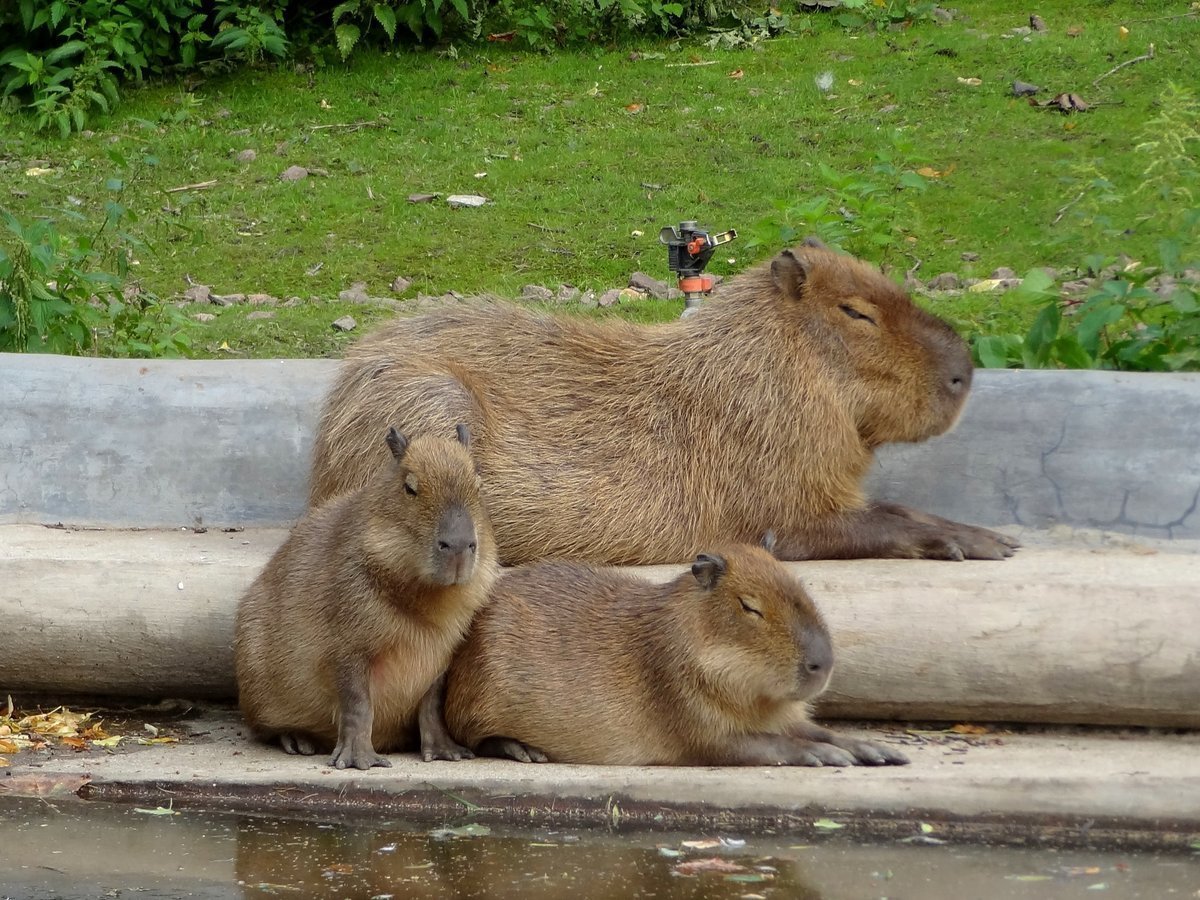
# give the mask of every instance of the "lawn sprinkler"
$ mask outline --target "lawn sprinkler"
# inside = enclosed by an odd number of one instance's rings
[[[677,230],[671,226],[664,227],[659,234],[660,242],[668,246],[668,268],[678,276],[678,286],[685,296],[685,308],[682,316],[687,316],[697,308],[704,297],[711,292],[716,282],[714,276],[702,274],[716,248],[736,238],[737,234],[733,229],[717,234],[712,234],[698,227],[696,221],[683,221]]]

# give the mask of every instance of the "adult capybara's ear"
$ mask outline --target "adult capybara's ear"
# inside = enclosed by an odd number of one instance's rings
[[[465,447],[470,448],[471,438],[469,427],[466,423],[459,423],[456,427],[456,433],[458,441]]]
[[[774,284],[786,298],[800,299],[803,287],[808,277],[809,263],[789,249],[781,252],[771,263],[771,273]]]
[[[809,236],[802,242],[802,246],[825,250],[829,249],[825,243],[819,238],[815,236]]]
[[[408,444],[408,439],[394,427],[390,427],[386,437],[386,442],[393,455],[396,460],[402,459],[406,451]]]
[[[693,575],[701,586],[708,590],[714,589],[722,576],[727,572],[727,562],[722,556],[714,554],[699,554],[693,564],[691,570]]]

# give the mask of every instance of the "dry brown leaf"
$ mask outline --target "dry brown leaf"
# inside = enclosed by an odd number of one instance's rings
[[[1072,37],[1078,37],[1083,33],[1084,27],[1080,25],[1074,25],[1067,28],[1066,31],[1067,36]]]
[[[0,781],[0,795],[27,797],[39,797],[58,796],[70,793],[75,793],[83,786],[90,782],[90,776],[82,775],[65,776],[61,775],[49,776],[35,773],[8,777]]]
[[[990,729],[986,726],[964,723],[955,725],[949,729],[952,733],[967,735],[982,735],[990,733]]]
[[[956,79],[959,83],[970,86],[979,86],[983,83],[981,79],[977,77],[969,77],[965,78],[960,76]]]
[[[740,79],[744,77],[744,73],[743,69],[739,68],[729,73],[729,77],[732,79]]]
[[[636,114],[641,112],[644,108],[643,104],[637,103],[631,103],[624,107],[626,111],[632,114]]]
[[[706,872],[729,873],[739,873],[748,871],[746,867],[717,857],[713,857],[687,861],[673,868],[674,873],[683,876],[690,876]]]
[[[0,767],[6,767],[10,765],[10,763],[8,759],[4,757],[0,757]]]
[[[86,750],[88,745],[86,740],[80,736],[64,736],[61,743],[68,746],[78,752]]]
[[[722,846],[720,839],[701,839],[697,840],[685,841],[681,842],[681,846],[690,849],[711,849]]]
[[[18,744],[14,740],[0,739],[0,753],[14,753],[18,752],[19,748]]]

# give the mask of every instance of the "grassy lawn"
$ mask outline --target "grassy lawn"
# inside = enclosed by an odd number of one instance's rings
[[[709,268],[727,274],[780,249],[763,219],[829,189],[822,162],[844,176],[869,173],[883,153],[904,169],[933,169],[926,191],[885,198],[895,239],[883,247],[846,245],[856,253],[927,278],[944,271],[985,278],[995,267],[1074,266],[1090,251],[1143,257],[1156,245],[1154,198],[1135,192],[1146,164],[1134,147],[1165,85],[1200,83],[1200,16],[1187,16],[1189,3],[1128,0],[1059,4],[1040,10],[1049,30],[1032,36],[1010,33],[1028,22],[1029,4],[997,0],[962,0],[950,24],[923,22],[899,32],[846,31],[824,15],[795,15],[792,33],[742,49],[708,49],[700,39],[544,55],[515,52],[502,45],[356,56],[348,66],[301,72],[290,66],[239,72],[194,83],[145,86],[89,133],[66,140],[36,135],[28,118],[0,112],[0,205],[24,219],[78,211],[95,229],[113,176],[125,181],[119,200],[141,217],[131,228],[153,246],[136,267],[141,284],[164,297],[182,293],[186,274],[221,293],[258,292],[301,299],[268,319],[246,320],[247,307],[203,307],[217,319],[194,327],[196,355],[300,356],[333,353],[352,336],[332,332],[330,321],[351,312],[363,327],[391,310],[337,302],[337,293],[362,280],[373,296],[388,297],[396,275],[413,280],[403,298],[454,291],[516,295],[524,284],[621,287],[635,269],[668,280],[658,229],[686,218],[763,239],[735,241]],[[1033,313],[1015,297],[963,294],[928,301],[970,333],[1022,328]],[[1071,172],[1100,162],[1119,199],[1103,210],[1119,226],[1116,237],[1082,225],[1065,206],[1090,189]],[[1014,78],[1042,86],[1041,99],[1073,90],[1094,108],[1067,116],[1011,95]],[[660,319],[677,314],[679,303],[624,304],[620,314]],[[479,192],[493,201],[480,209],[450,209],[444,197]],[[294,183],[278,179],[293,164],[319,172]],[[1152,42],[1155,56],[1099,79],[1120,63],[1146,53]],[[407,202],[419,191],[443,195],[429,204]],[[108,156],[115,149],[131,162],[123,171]],[[825,71],[834,77],[827,91],[814,82]],[[249,163],[235,157],[249,148],[258,155]],[[211,187],[167,191],[212,180]]]

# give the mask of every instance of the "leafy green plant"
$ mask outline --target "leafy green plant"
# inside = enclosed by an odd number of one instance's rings
[[[1136,149],[1148,159],[1137,191],[1152,201],[1150,212],[1140,217],[1138,227],[1158,229],[1159,238],[1155,261],[1148,265],[1131,262],[1120,263],[1097,253],[1087,256],[1080,269],[1094,280],[1083,298],[1062,298],[1053,280],[1041,269],[1028,273],[1016,295],[1025,302],[1043,304],[1027,335],[979,336],[972,341],[977,362],[986,367],[1067,368],[1107,368],[1140,371],[1200,370],[1200,205],[1196,199],[1200,186],[1200,105],[1189,90],[1170,84],[1159,99],[1159,114],[1147,121]],[[1087,231],[1110,240],[1121,228],[1104,214],[1105,208],[1120,198],[1100,168],[1093,163],[1078,170],[1084,201],[1074,215]]]
[[[265,4],[248,0],[55,0],[50,4],[23,0],[0,8],[0,33],[11,36],[10,43],[0,44],[0,82],[4,96],[15,98],[36,112],[39,129],[56,128],[64,137],[74,130],[82,130],[94,111],[107,112],[118,102],[121,82],[193,66],[207,57],[254,61],[266,55],[282,56],[288,47],[280,23],[283,0]]]
[[[928,180],[916,171],[912,145],[904,134],[898,131],[891,136],[891,146],[877,151],[874,163],[868,172],[840,172],[823,162],[818,163],[817,170],[824,189],[814,196],[798,201],[776,201],[773,212],[748,230],[748,244],[751,249],[762,247],[775,248],[792,244],[807,235],[816,235],[828,244],[871,259],[884,260],[898,255],[904,244],[904,240],[916,217],[912,196],[928,189]]]
[[[0,242],[0,351],[151,357],[180,355],[189,348],[188,321],[180,310],[139,289],[130,279],[133,256],[147,248],[125,228],[138,219],[119,202],[126,183],[120,178],[109,178],[105,185],[114,197],[104,202],[104,217],[91,233],[64,235],[54,219],[39,219],[26,224],[3,207],[0,212],[7,235]],[[83,221],[83,215],[73,210],[63,210],[63,216]],[[125,169],[124,159],[114,152],[113,158]]]
[[[915,3],[910,0],[840,0],[836,7],[827,7],[835,13],[836,21],[845,28],[871,27],[876,28],[911,23],[915,21],[932,19],[936,3],[929,0],[919,0]]]

